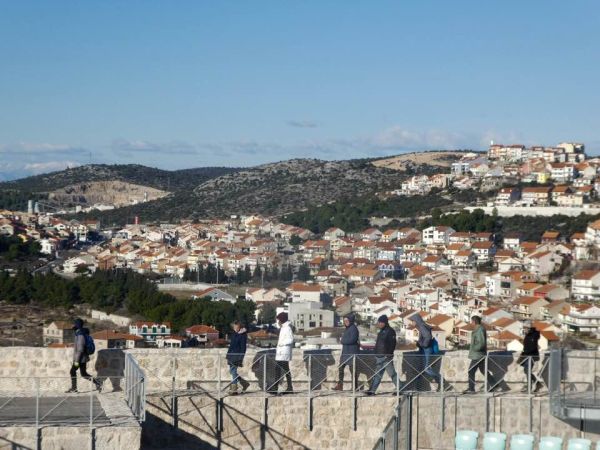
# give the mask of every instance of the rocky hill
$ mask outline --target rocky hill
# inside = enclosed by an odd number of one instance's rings
[[[0,184],[0,210],[3,206],[1,200],[2,189],[8,189],[64,196],[79,195],[85,190],[90,197],[99,198],[89,194],[90,181],[120,181],[134,184],[138,193],[146,187],[158,189],[156,200],[103,212],[93,211],[86,216],[100,219],[106,224],[120,225],[132,221],[136,215],[143,221],[188,219],[197,219],[254,213],[279,216],[292,212],[347,199],[373,195],[379,192],[400,187],[401,182],[411,175],[418,173],[430,174],[448,170],[448,162],[460,158],[461,152],[427,152],[425,159],[420,154],[402,155],[410,161],[400,169],[399,163],[393,163],[391,158],[336,161],[328,161],[313,159],[296,159],[267,164],[247,169],[204,168],[175,171],[166,171],[140,166],[86,166],[65,171]],[[162,191],[170,193],[162,197]]]
[[[170,171],[138,165],[86,165],[55,172],[0,183],[0,209],[24,210],[28,200],[47,200],[51,196],[56,203],[63,202],[80,204],[85,203],[107,202],[113,197],[118,199],[123,194],[137,198],[139,190],[142,199],[144,191],[149,192],[150,199],[163,197],[167,193],[173,193],[193,189],[201,183],[211,178],[236,171],[236,168],[210,167]],[[126,185],[111,185],[109,193],[101,182],[120,182]],[[129,189],[127,185],[134,185]]]

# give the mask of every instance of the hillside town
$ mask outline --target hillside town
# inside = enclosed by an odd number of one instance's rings
[[[525,322],[532,322],[541,334],[541,348],[568,336],[593,344],[600,333],[600,266],[596,265],[600,243],[600,221],[589,222],[586,231],[565,236],[549,227],[539,241],[525,241],[519,233],[462,232],[446,226],[387,228],[371,228],[352,233],[335,227],[318,236],[308,230],[256,215],[173,224],[131,224],[119,229],[101,229],[98,221],[66,220],[54,215],[0,211],[0,235],[39,242],[40,253],[51,257],[62,250],[84,244],[76,254],[51,270],[67,278],[103,270],[129,270],[141,274],[158,276],[169,282],[198,284],[193,297],[233,303],[240,297],[256,303],[256,319],[266,309],[287,313],[298,332],[313,336],[310,345],[323,346],[337,345],[330,336],[344,315],[352,312],[367,330],[384,313],[407,346],[417,341],[418,335],[409,318],[417,313],[431,325],[442,348],[453,349],[469,343],[471,329],[470,318],[474,315],[482,316],[493,349],[520,350]],[[522,183],[561,183],[534,187],[500,187],[495,203],[499,205],[560,205],[581,206],[595,197],[600,159],[586,159],[583,144],[562,144],[554,148],[492,145],[487,155],[466,154],[460,161],[452,164],[451,173],[410,178],[397,193],[425,194],[428,189],[470,184],[470,180]],[[218,344],[222,336],[209,324],[199,324],[173,334],[170,323],[137,322],[115,315],[102,318],[121,326],[123,331],[102,331],[93,336],[107,345],[127,348],[144,345],[178,347],[189,339],[201,344]],[[55,322],[44,328],[44,345],[58,345],[68,342],[69,324]],[[259,275],[260,280],[246,286],[242,294],[231,291],[228,283],[243,273]],[[201,284],[199,273],[212,266],[217,269],[216,284]],[[280,274],[289,271],[289,279],[264,284],[264,274]],[[270,333],[260,329],[256,338],[263,343],[271,339]],[[224,275],[219,285],[219,272]]]
[[[497,207],[546,207],[551,206],[581,208],[595,204],[600,187],[600,158],[587,159],[584,143],[561,143],[553,147],[491,144],[487,154],[467,153],[459,160],[451,164],[450,173],[429,175],[415,175],[402,184],[401,188],[390,192],[393,195],[425,195],[436,189],[441,190],[450,187],[461,190],[478,188],[484,191],[495,191],[496,195],[490,205]]]

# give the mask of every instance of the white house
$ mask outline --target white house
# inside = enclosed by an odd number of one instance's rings
[[[558,315],[558,319],[561,325],[561,328],[565,331],[583,332],[598,333],[600,330],[600,307],[589,304],[571,304],[565,306]]]
[[[595,300],[600,299],[600,270],[583,270],[573,275],[572,280],[571,292],[573,297],[578,300]]]
[[[298,302],[290,303],[288,310],[289,319],[291,324],[299,331],[305,331],[315,328],[330,327],[334,327],[334,312],[330,310],[322,309],[322,304],[319,302],[310,301],[306,302]]]
[[[456,231],[450,227],[446,226],[432,226],[423,230],[422,237],[422,242],[427,245],[434,244],[440,244],[444,245],[448,244],[450,235],[452,235]]]
[[[287,289],[292,302],[321,302],[321,286],[317,284],[292,283]]]

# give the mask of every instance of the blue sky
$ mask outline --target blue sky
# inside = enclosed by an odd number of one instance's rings
[[[600,3],[596,1],[350,1],[124,1],[68,2],[59,0],[23,2],[2,0],[0,22],[0,179],[88,163],[139,163],[169,169],[214,165],[244,166],[296,157],[338,159],[395,154],[410,150],[453,148],[484,149],[492,138],[497,142],[552,145],[565,140],[585,142],[590,153],[600,153],[600,89]]]

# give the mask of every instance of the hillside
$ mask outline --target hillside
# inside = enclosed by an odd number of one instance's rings
[[[54,196],[58,200],[62,196],[71,193],[75,195],[85,192],[87,196],[95,199],[102,198],[105,186],[100,184],[89,189],[90,183],[101,182],[122,182],[137,186],[131,190],[146,190],[153,193],[157,197],[163,196],[162,191],[169,192],[175,192],[193,189],[199,184],[211,178],[236,171],[236,168],[211,167],[170,171],[153,168],[140,165],[86,165],[55,172],[29,177],[13,181],[0,183],[0,209],[24,209],[28,199],[39,200]]]
[[[279,216],[337,202],[349,202],[356,198],[367,199],[382,191],[398,188],[403,180],[415,173],[432,174],[448,170],[448,164],[461,156],[463,152],[428,152],[423,154],[402,155],[394,158],[329,161],[314,159],[294,159],[244,169],[204,168],[175,171],[166,171],[135,165],[110,166],[102,165],[87,166],[0,184],[0,208],[5,207],[2,203],[2,193],[32,194],[59,197],[69,200],[85,192],[88,197],[98,200],[103,198],[89,193],[89,183],[104,181],[120,181],[133,184],[138,195],[146,187],[158,190],[155,200],[102,212],[96,211],[86,214],[86,218],[97,218],[106,224],[121,225],[132,221],[136,215],[143,221],[197,219],[254,213]],[[120,196],[126,199],[126,194],[133,198],[132,191]],[[399,169],[401,164],[403,160],[404,170]],[[169,192],[165,197],[162,191]]]
[[[383,159],[379,159],[372,162],[374,166],[405,172],[414,171],[424,167],[449,168],[452,163],[464,156],[467,151],[440,151],[438,152],[414,152]]]

